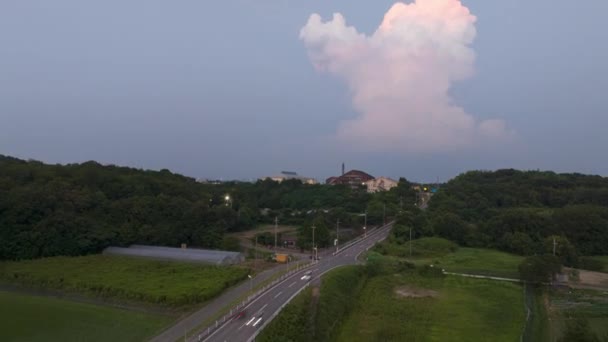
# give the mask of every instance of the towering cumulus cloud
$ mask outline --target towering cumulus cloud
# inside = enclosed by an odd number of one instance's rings
[[[353,95],[353,106],[361,116],[351,121],[343,122],[338,129],[339,138],[351,143],[356,142],[373,149],[395,148],[399,150],[420,152],[435,151],[451,151],[494,140],[502,140],[511,135],[505,130],[506,125],[500,119],[478,122],[461,108],[454,104],[448,93],[451,84],[455,81],[466,79],[472,75],[475,55],[470,46],[476,35],[475,25],[476,17],[457,0],[418,0],[412,4],[397,3],[385,14],[384,19],[376,31],[370,36],[359,33],[354,27],[346,25],[345,18],[337,12],[331,20],[324,22],[318,14],[313,14],[299,34],[308,49],[310,57],[315,67],[343,78],[348,84]]]

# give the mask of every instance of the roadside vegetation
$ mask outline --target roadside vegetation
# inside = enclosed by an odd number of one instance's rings
[[[220,294],[223,290],[247,277],[249,269],[238,267],[220,267],[189,263],[150,260],[129,257],[102,255],[91,255],[80,257],[56,257],[16,262],[0,262],[0,283],[14,284],[31,288],[44,288],[76,293],[115,300],[124,300],[170,306],[186,306],[206,301]]]
[[[516,284],[451,276],[443,277],[422,276],[413,272],[391,274],[375,277],[368,282],[359,297],[355,308],[341,329],[336,341],[481,341],[485,340],[500,341],[514,341],[518,340],[525,322],[525,314],[523,308],[523,295],[521,287]]]
[[[422,238],[412,241],[412,258],[409,257],[410,248],[409,243],[398,244],[391,238],[375,246],[372,250],[383,255],[404,258],[412,262],[417,265],[434,265],[448,272],[462,273],[502,277],[513,278],[519,278],[518,266],[523,261],[523,257],[516,255],[489,249],[460,247],[453,242],[445,239],[434,237],[429,238]]]
[[[369,254],[367,265],[340,268],[327,274],[318,290],[318,300],[314,297],[315,289],[307,290],[287,305],[275,321],[271,322],[257,338],[261,341],[455,341],[493,340],[498,341],[516,341],[521,336],[525,323],[525,316],[523,290],[519,284],[443,275],[440,269],[424,265],[416,265],[397,257],[385,256],[373,252]]]
[[[320,288],[308,288],[294,298],[268,326],[261,332],[255,341],[299,341],[303,342],[310,341],[330,341],[335,339],[341,325],[348,316],[356,304],[356,299],[364,287],[367,276],[366,269],[360,266],[345,266],[332,271],[324,275]]]
[[[143,341],[157,333],[173,320],[171,317],[132,311],[53,298],[19,294],[0,291],[0,341],[92,341]]]
[[[280,224],[297,226],[300,248],[310,249],[310,226],[317,223],[317,246],[323,247],[332,243],[335,223],[340,220],[341,226],[362,229],[364,222],[363,213],[367,211],[367,223],[371,226],[379,224],[395,215],[399,202],[413,203],[415,196],[410,183],[401,179],[398,187],[383,193],[369,194],[364,187],[354,189],[345,185],[328,186],[303,184],[298,180],[287,180],[280,183],[267,179],[253,183],[239,182],[206,183],[165,170],[154,171],[100,164],[92,161],[80,164],[52,165],[0,155],[0,242],[0,260],[18,260],[57,256],[74,256],[98,253],[108,246],[127,246],[131,244],[147,244],[177,247],[184,243],[192,247],[235,250],[241,248],[234,238],[225,238],[226,234],[252,229],[259,225],[272,224],[277,219]]]

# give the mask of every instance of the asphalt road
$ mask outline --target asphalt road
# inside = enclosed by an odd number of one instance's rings
[[[272,320],[286,304],[311,282],[316,280],[323,274],[334,268],[358,263],[358,256],[367,249],[387,237],[392,225],[389,224],[370,233],[367,237],[345,249],[341,250],[337,255],[330,255],[322,258],[315,265],[293,275],[269,290],[248,305],[245,309],[246,313],[243,317],[231,319],[209,336],[200,340],[208,342],[243,342],[252,341],[266,324]],[[195,335],[189,341],[197,342],[199,338]],[[310,278],[305,277],[310,270],[311,272]]]

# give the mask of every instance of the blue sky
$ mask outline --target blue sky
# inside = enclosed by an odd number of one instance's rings
[[[603,150],[608,146],[608,97],[604,94],[608,86],[608,28],[604,18],[608,3],[603,1],[574,2],[541,0],[531,1],[504,1],[468,0],[461,1],[476,18],[476,37],[470,48],[476,53],[473,75],[450,85],[450,100],[478,122],[500,118],[515,137],[508,142],[452,149],[412,150],[335,142],[335,137],[343,123],[363,115],[353,104],[353,95],[343,77],[315,69],[300,31],[314,12],[327,21],[338,11],[362,34],[372,35],[394,1],[309,1],[226,1],[215,3],[196,1],[116,1],[90,2],[58,0],[57,1],[4,1],[0,3],[0,153],[54,163],[82,162],[88,160],[153,169],[167,168],[193,177],[249,179],[291,169],[320,179],[337,173],[341,164],[377,175],[402,176],[418,181],[446,180],[466,170],[503,168],[546,169],[608,175],[608,164]]]

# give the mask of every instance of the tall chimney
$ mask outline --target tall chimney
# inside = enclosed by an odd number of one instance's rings
[[[346,164],[342,163],[342,175],[344,175],[345,171],[345,165]]]

